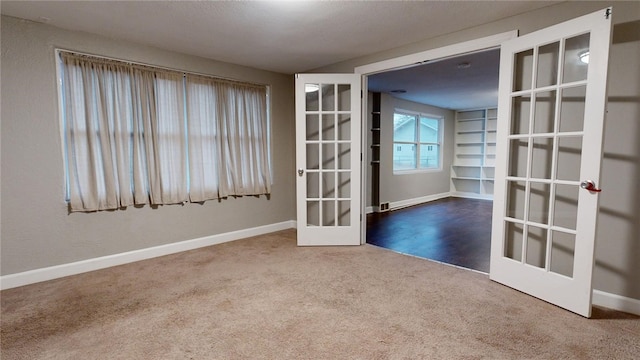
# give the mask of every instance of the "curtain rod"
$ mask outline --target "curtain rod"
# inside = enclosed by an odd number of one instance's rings
[[[64,52],[79,55],[93,57],[106,60],[122,62],[131,65],[135,65],[142,66],[164,70],[178,72],[185,74],[195,75],[237,83],[242,84],[255,85],[268,87],[268,84],[244,81],[220,76],[185,70],[150,64],[139,62],[121,59],[100,55],[88,53],[72,50],[61,48],[55,48],[55,52]]]

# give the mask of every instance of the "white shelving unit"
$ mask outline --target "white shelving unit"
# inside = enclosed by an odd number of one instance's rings
[[[453,196],[486,199],[493,199],[493,194],[495,166],[497,116],[497,108],[484,108],[456,112],[454,162],[451,169],[451,192]]]

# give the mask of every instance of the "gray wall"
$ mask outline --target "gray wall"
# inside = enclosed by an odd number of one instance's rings
[[[2,116],[1,133],[1,242],[1,274],[4,275],[222,233],[295,219],[294,148],[293,77],[171,52],[142,45],[113,40],[85,33],[68,31],[19,19],[2,16],[1,66]],[[133,208],[124,210],[69,214],[64,199],[64,181],[58,110],[54,51],[56,47],[167,67],[271,85],[272,150],[274,183],[271,197],[248,197],[194,204]]]
[[[614,27],[609,66],[608,93],[608,112],[605,124],[604,147],[604,157],[602,165],[600,207],[596,246],[596,271],[594,275],[594,283],[597,289],[630,297],[640,300],[640,187],[638,183],[640,179],[640,2],[628,12],[636,15],[636,21],[623,23]],[[614,11],[621,16],[621,11],[616,11],[614,6]]]
[[[399,99],[386,94],[381,94],[381,159],[380,166],[380,202],[394,202],[413,199],[435,194],[448,193],[450,189],[450,169],[453,157],[454,115],[453,111]],[[439,115],[443,117],[442,125],[444,130],[442,144],[442,170],[403,174],[393,174],[393,116],[395,109],[399,109],[435,115]],[[367,194],[371,191],[369,187]]]
[[[524,34],[613,5],[613,41],[610,60],[608,114],[605,129],[604,156],[601,183],[602,187],[596,244],[596,267],[594,275],[594,287],[599,290],[640,300],[640,188],[638,184],[640,177],[640,65],[640,2],[616,2],[567,2],[435,38],[429,39],[406,46],[339,63],[318,69],[313,72],[353,72],[355,67],[508,31],[517,30]]]

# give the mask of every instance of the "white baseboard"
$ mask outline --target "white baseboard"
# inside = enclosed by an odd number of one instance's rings
[[[451,196],[451,193],[447,192],[445,193],[435,194],[416,198],[398,201],[390,202],[389,206],[389,210],[396,210],[402,208],[416,205],[428,202],[437,200]]]
[[[448,193],[443,193],[425,196],[417,198],[410,199],[393,202],[389,202],[389,209],[383,211],[388,211],[395,210],[406,207],[420,204],[440,199],[451,196],[451,193],[447,192]],[[365,209],[365,214],[369,214],[375,212],[382,212],[378,206],[366,206]]]
[[[287,229],[296,228],[296,221],[292,220],[283,222],[246,229],[189,240],[111,255],[64,264],[7,275],[0,277],[0,289],[3,290],[78,274],[162,256],[195,249],[268,233]]]
[[[605,292],[598,290],[593,290],[593,294],[592,303],[594,305],[605,307],[611,309],[633,314],[640,315],[640,300],[626,297],[610,293]]]
[[[287,229],[296,228],[296,221],[291,220],[284,222],[246,229],[194,239],[143,249],[65,264],[7,275],[0,277],[0,290],[8,289],[69,276],[120,265],[195,249]],[[598,290],[593,290],[593,304],[599,306],[633,314],[640,315],[640,300],[605,292]],[[424,197],[391,203],[390,208],[395,209],[435,200],[449,196],[448,192]]]
[[[493,200],[493,195],[487,194],[481,194],[466,192],[451,192],[450,196],[454,197],[465,198],[477,199],[486,200]]]

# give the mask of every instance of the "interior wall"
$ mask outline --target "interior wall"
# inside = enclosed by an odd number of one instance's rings
[[[454,122],[455,113],[450,110],[422,104],[396,98],[387,94],[381,94],[381,142],[380,165],[380,202],[395,202],[414,199],[437,194],[448,193],[450,189],[450,168],[453,160]],[[393,174],[393,116],[395,109],[399,109],[433,115],[442,116],[443,135],[442,142],[442,168],[438,170],[431,170],[424,172],[397,174]],[[369,181],[367,193],[371,192]]]
[[[636,20],[614,26],[609,66],[607,115],[605,120],[604,149],[600,186],[604,190],[600,193],[599,216],[596,243],[596,270],[594,274],[594,283],[597,289],[630,297],[640,300],[640,187],[638,183],[640,179],[640,2],[635,5]]]
[[[293,77],[177,53],[137,44],[110,39],[86,33],[63,30],[50,26],[10,17],[2,16],[1,71],[1,157],[1,274],[5,275],[218,234],[291,220],[295,218],[294,149],[294,110]],[[232,198],[196,204],[132,207],[123,210],[69,214],[64,199],[64,183],[54,51],[55,47],[166,67],[270,85],[273,176],[272,196]]]
[[[406,46],[350,60],[314,70],[318,72],[353,72],[355,67],[496,34],[517,29],[521,35],[608,7],[613,5],[613,41],[611,49],[608,89],[608,113],[605,127],[604,150],[601,184],[604,190],[600,195],[600,209],[596,242],[596,265],[594,273],[594,288],[609,293],[640,300],[640,194],[637,183],[640,175],[640,85],[638,81],[640,68],[640,2],[630,1],[609,2],[566,2],[439,37],[429,39]]]

